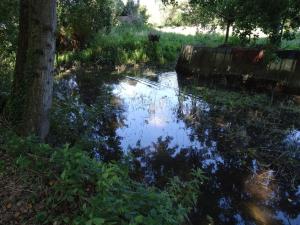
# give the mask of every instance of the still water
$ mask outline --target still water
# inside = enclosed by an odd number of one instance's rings
[[[183,180],[188,179],[188,175],[191,169],[202,168],[209,180],[200,190],[201,194],[196,209],[191,213],[190,218],[192,224],[215,224],[220,225],[227,224],[246,225],[262,224],[269,225],[273,224],[300,225],[300,185],[299,181],[300,167],[300,126],[299,121],[294,114],[287,112],[262,112],[256,109],[229,109],[205,102],[201,97],[186,94],[189,88],[182,85],[175,72],[169,72],[150,77],[126,77],[114,79],[110,78],[103,80],[100,74],[96,73],[72,76],[59,82],[56,92],[57,102],[71,99],[73,105],[69,111],[69,123],[77,127],[93,141],[91,148],[95,156],[104,160],[119,159],[128,154],[132,156],[133,171],[132,175],[135,179],[161,187],[173,176],[180,176]],[[98,111],[99,102],[106,105]]]
[[[169,147],[185,148],[190,147],[200,149],[204,148],[203,143],[192,137],[193,133],[192,129],[188,127],[183,120],[178,118],[178,113],[190,114],[194,106],[201,110],[209,112],[209,106],[204,102],[199,101],[195,106],[191,97],[180,95],[176,74],[172,73],[167,73],[159,76],[157,82],[151,82],[145,79],[127,78],[113,87],[113,94],[117,97],[121,99],[122,103],[126,108],[124,115],[126,119],[126,125],[118,129],[116,134],[123,138],[121,142],[122,148],[127,151],[129,146],[135,146],[139,140],[141,146],[149,146],[160,137],[164,139],[168,137],[173,137],[169,144]]]

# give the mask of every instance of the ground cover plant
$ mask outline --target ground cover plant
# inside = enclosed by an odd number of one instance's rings
[[[48,145],[40,143],[38,139],[31,137],[24,139],[2,127],[0,136],[1,166],[0,176],[2,181],[7,176],[12,176],[11,184],[2,183],[2,189],[3,203],[0,222],[4,224],[16,223],[29,224],[121,224],[182,224],[187,218],[188,212],[195,203],[197,196],[195,194],[204,178],[200,170],[192,173],[193,179],[187,182],[181,182],[177,177],[163,190],[133,181],[129,176],[128,167],[123,163],[105,163],[91,158],[88,154],[77,147],[66,146],[61,148],[53,148]],[[5,195],[5,191],[13,193],[10,197]],[[184,193],[184,198],[180,199],[180,193]],[[20,188],[14,195],[14,188]]]

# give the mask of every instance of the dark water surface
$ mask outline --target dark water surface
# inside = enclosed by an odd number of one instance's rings
[[[99,158],[104,160],[119,159],[128,154],[133,155],[132,164],[133,171],[132,176],[137,180],[163,187],[171,176],[177,175],[183,179],[188,179],[191,169],[202,168],[210,180],[198,191],[201,192],[197,208],[190,215],[192,224],[231,224],[242,225],[263,224],[267,225],[271,224],[300,225],[300,185],[299,181],[300,145],[300,118],[296,118],[294,114],[289,112],[270,111],[266,112],[255,109],[230,109],[208,103],[202,100],[200,96],[185,95],[182,90],[189,90],[179,84],[175,71],[150,77],[125,77],[116,79],[110,78],[105,81],[97,73],[72,76],[59,82],[56,92],[56,104],[60,105],[59,109],[67,113],[68,125],[73,127],[69,133],[76,137],[76,131],[86,136],[90,141],[91,150]],[[66,101],[72,102],[70,106],[64,111],[60,103]]]

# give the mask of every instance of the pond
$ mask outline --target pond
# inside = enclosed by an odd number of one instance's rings
[[[190,224],[234,224],[238,225],[269,224],[300,225],[300,122],[296,115],[290,112],[276,110],[266,111],[255,108],[227,108],[204,101],[202,97],[188,94],[189,87],[182,84],[174,71],[150,76],[105,76],[100,72],[85,72],[60,79],[56,85],[53,117],[55,122],[50,138],[53,142],[64,142],[84,144],[86,150],[102,161],[120,160],[129,154],[132,167],[132,177],[139,181],[162,187],[167,183],[170,177],[177,176],[184,180],[189,178],[191,169],[201,168],[209,179],[201,188],[197,206],[190,216]]]

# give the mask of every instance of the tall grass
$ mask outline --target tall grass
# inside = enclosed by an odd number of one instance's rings
[[[295,39],[291,40],[283,40],[282,42],[282,46],[280,46],[284,49],[293,50],[300,50],[300,33],[297,33]]]
[[[111,66],[126,64],[150,64],[159,65],[170,64],[175,62],[183,45],[189,44],[194,45],[201,45],[211,47],[215,47],[224,43],[224,36],[215,33],[209,34],[186,35],[174,33],[170,33],[162,32],[146,26],[121,25],[113,28],[110,34],[106,34],[100,33],[96,35],[93,40],[86,49],[80,51],[66,52],[58,56],[58,64],[72,63],[76,61],[87,63],[94,63],[102,65]],[[299,34],[296,39],[292,41],[282,41],[282,48],[287,49],[299,49],[300,38],[299,39]],[[148,35],[150,32],[160,35],[160,41],[157,43],[152,43],[148,41]],[[241,45],[241,41],[237,38],[239,37],[231,36],[228,44],[237,45]],[[267,44],[267,38],[262,38],[250,43],[250,46],[254,46],[258,44]]]
[[[95,62],[106,65],[134,64],[149,63],[159,65],[173,63],[176,59],[183,45],[188,44],[193,44],[209,46],[213,47],[223,43],[223,37],[217,34],[201,35],[186,35],[171,33],[165,33],[145,26],[141,27],[126,26],[122,25],[114,28],[109,35],[101,34],[96,35],[89,47],[81,51],[75,52],[66,52],[58,57],[58,63],[69,63],[75,60],[83,62]],[[160,41],[157,43],[148,42],[148,34],[151,32],[160,35]],[[233,37],[231,41],[235,41]]]

